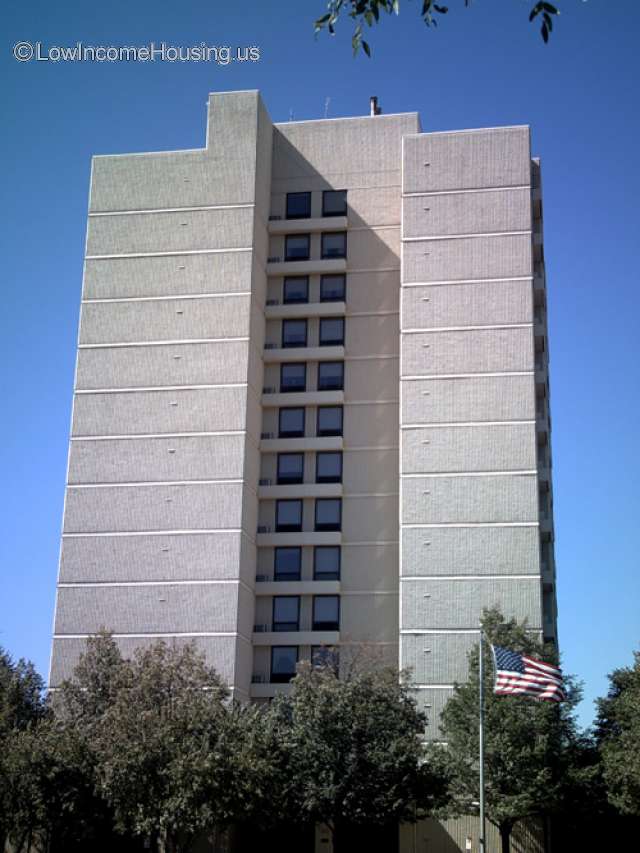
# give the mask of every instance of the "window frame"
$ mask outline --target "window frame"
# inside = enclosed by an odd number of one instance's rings
[[[342,437],[344,430],[344,407],[341,405],[326,405],[324,406],[318,406],[316,412],[316,437]],[[321,411],[325,411],[327,410],[340,410],[340,428],[339,432],[326,430],[321,431],[320,426],[320,415]]]
[[[285,498],[276,500],[275,515],[275,532],[301,532],[303,528],[304,518],[304,508],[302,499],[297,499]],[[298,504],[300,508],[299,517],[300,517],[300,521],[293,524],[288,523],[282,524],[278,521],[279,507],[285,504]]]
[[[298,581],[301,579],[302,563],[302,546],[276,546],[274,549],[273,572],[273,577],[275,582],[290,581]],[[298,565],[296,573],[281,574],[278,570],[278,553],[284,551],[296,552]]]
[[[342,529],[342,498],[316,498],[314,502],[314,532],[340,532]],[[338,506],[338,518],[337,522],[318,522],[318,509],[321,504],[336,503]]]
[[[317,391],[344,391],[344,361],[337,361],[333,360],[331,361],[322,361],[318,362],[317,373]],[[325,384],[327,380],[324,380],[324,385],[321,378],[322,368],[326,365],[341,365],[341,381],[339,385],[333,384],[329,385]]]
[[[343,451],[330,450],[330,451],[316,451],[315,470],[315,483],[342,483],[343,479]],[[339,473],[336,475],[325,475],[321,477],[319,471],[319,463],[321,458],[325,458],[329,456],[339,457]]]
[[[273,632],[286,632],[299,631],[300,627],[300,595],[274,595],[272,601],[272,623],[271,627]],[[295,600],[296,604],[296,621],[276,621],[276,601],[286,600]],[[286,625],[295,627],[281,627]]]
[[[307,386],[307,362],[282,362],[280,365],[280,380],[279,389],[280,393],[305,393]],[[293,367],[296,366],[302,366],[304,369],[304,375],[302,387],[292,387],[288,388],[284,386],[283,377],[284,372],[287,367]]]
[[[271,647],[270,662],[270,683],[289,683],[296,674],[297,669],[297,665],[299,661],[299,646],[295,645],[279,645]],[[294,650],[295,656],[295,664],[293,672],[289,673],[290,672],[279,674],[274,672],[274,663],[275,653],[283,649],[290,650]]]
[[[343,216],[347,216],[348,207],[347,196],[347,190],[343,189],[339,190],[332,189],[328,190],[324,190],[322,196],[322,214],[323,218]],[[344,211],[326,211],[326,200],[329,195],[343,194],[344,198]]]
[[[336,581],[341,579],[341,570],[342,550],[339,545],[320,545],[314,547],[313,558],[313,577],[314,581]],[[337,572],[328,573],[317,572],[317,562],[318,552],[327,551],[337,552],[338,557],[337,566]]]
[[[332,231],[330,232],[323,232],[321,235],[321,259],[325,260],[340,259],[346,259],[347,255],[347,231]],[[328,253],[325,247],[325,242],[327,238],[339,236],[344,237],[344,249],[342,254]]]
[[[311,215],[312,195],[311,191],[300,191],[294,192],[286,193],[285,206],[285,220],[306,219],[310,219]],[[308,212],[303,214],[290,214],[289,209],[289,200],[294,197],[305,197],[308,201]]]
[[[304,234],[289,234],[285,235],[285,247],[284,258],[285,262],[306,261],[310,259],[311,237],[310,233]],[[298,256],[289,256],[289,240],[298,240],[306,238],[306,254]]]
[[[277,453],[276,468],[276,481],[277,485],[296,484],[300,484],[304,482],[304,453],[296,451],[284,451]],[[299,475],[287,476],[280,473],[280,465],[282,457],[299,457],[301,462],[301,469]]]
[[[318,342],[320,347],[327,346],[344,346],[345,342],[346,322],[344,317],[331,317],[321,317],[319,320]],[[327,341],[323,340],[323,325],[330,323],[341,323],[342,333],[339,338],[331,339]]]
[[[283,279],[282,300],[283,304],[308,304],[309,300],[309,276],[284,276]],[[287,284],[293,281],[304,281],[305,285],[305,296],[303,299],[299,298],[287,298]]]
[[[291,349],[308,347],[308,320],[305,318],[283,318],[281,325],[281,347],[284,349]],[[287,324],[299,324],[304,326],[304,338],[302,342],[286,342],[285,337],[285,328]]]
[[[306,430],[306,408],[301,406],[299,407],[280,407],[278,411],[278,438],[291,438],[304,437]],[[283,413],[289,411],[302,411],[302,431],[283,431],[282,426],[282,417]]]
[[[319,300],[321,303],[332,302],[344,302],[346,299],[346,274],[340,273],[335,274],[329,274],[321,275],[320,279]],[[323,295],[323,288],[325,280],[334,279],[338,279],[342,279],[342,295],[339,297],[330,296],[330,297]]]
[[[321,594],[319,595],[314,595],[312,603],[312,631],[340,631],[340,596],[336,594]],[[321,599],[335,599],[337,603],[337,619],[331,622],[327,621],[321,622],[316,619],[316,602]]]

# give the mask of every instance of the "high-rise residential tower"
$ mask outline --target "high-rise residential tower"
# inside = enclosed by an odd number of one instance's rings
[[[556,626],[549,432],[546,314],[539,163],[531,157],[527,126],[423,134],[416,113],[272,124],[256,91],[211,94],[205,149],[96,157],[93,162],[77,367],[50,685],[69,675],[87,636],[103,627],[112,631],[125,652],[159,637],[180,642],[194,640],[241,700],[263,700],[286,688],[297,661],[372,646],[385,658],[412,668],[420,703],[430,712],[429,736],[437,737],[438,716],[455,680],[465,679],[466,652],[475,638],[481,609],[495,604],[553,640]]]

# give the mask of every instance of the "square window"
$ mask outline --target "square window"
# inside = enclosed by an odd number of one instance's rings
[[[321,318],[319,326],[319,346],[339,346],[344,345],[345,329],[345,322],[344,318]]]
[[[314,550],[314,580],[340,580],[341,558],[341,551],[340,546],[317,546]]]
[[[307,319],[291,320],[282,320],[282,348],[307,347]]]
[[[296,674],[296,669],[298,658],[298,646],[273,646],[271,652],[271,683],[288,683]]]
[[[322,207],[322,213],[323,217],[338,216],[345,216],[347,213],[347,190],[328,190],[323,192]]]
[[[295,484],[302,483],[304,478],[304,457],[303,453],[279,453],[277,459],[277,484]]]
[[[317,417],[316,430],[317,436],[342,436],[343,432],[343,406],[322,406],[317,408]]]
[[[315,504],[315,531],[341,531],[341,499],[325,498],[317,498]]]
[[[300,580],[301,574],[301,561],[302,549],[299,547],[278,547],[274,549],[274,581],[293,581]]]
[[[305,276],[298,277],[285,277],[283,284],[283,303],[286,304],[308,303],[309,279]]]
[[[344,362],[320,362],[318,365],[318,390],[342,390],[344,387]]]
[[[346,276],[341,274],[335,275],[325,275],[321,276],[320,285],[320,302],[345,301],[346,283]]]
[[[316,483],[338,483],[342,482],[342,452],[318,452],[316,456]]]
[[[276,532],[300,532],[302,529],[302,524],[303,508],[301,500],[278,500],[276,503]]]
[[[279,426],[278,435],[280,438],[289,437],[304,437],[305,431],[305,408],[281,408],[279,411]]]
[[[311,192],[295,192],[286,194],[286,219],[308,218],[311,216]]]
[[[310,255],[310,234],[303,235],[287,235],[285,238],[285,261],[309,260]]]
[[[339,668],[339,654],[338,649],[330,646],[311,646],[311,664],[314,669],[328,669],[332,671],[337,675]]]
[[[272,629],[274,632],[289,631],[299,631],[299,610],[300,600],[298,596],[274,596],[273,603]]]
[[[280,392],[285,393],[298,392],[302,392],[306,390],[306,363],[284,363],[281,365],[280,378]]]
[[[321,255],[322,259],[342,258],[346,258],[347,252],[347,236],[346,232],[327,232],[322,234],[321,243]]]
[[[339,630],[339,596],[335,595],[322,595],[313,597],[313,631],[335,631]]]

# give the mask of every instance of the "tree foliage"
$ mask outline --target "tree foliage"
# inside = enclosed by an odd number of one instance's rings
[[[361,49],[369,56],[371,55],[370,45],[364,38],[365,27],[371,27],[379,22],[382,15],[398,15],[400,11],[400,0],[329,0],[326,13],[315,21],[314,25],[316,34],[326,28],[329,33],[333,35],[339,18],[343,14],[352,20],[355,25],[352,37],[352,44],[354,55]],[[529,21],[539,21],[541,36],[546,44],[553,29],[553,18],[561,13],[555,5],[542,0],[533,4],[529,14]],[[420,16],[427,27],[437,27],[438,19],[449,11],[448,7],[434,0],[421,0]],[[471,0],[464,0],[465,7],[471,5]]]
[[[609,677],[610,685],[607,697],[598,700],[597,737],[603,761],[604,775],[610,802],[623,814],[640,816],[640,651],[634,653],[634,666],[616,669]]]
[[[541,645],[523,623],[504,619],[497,610],[485,611],[482,622],[488,642],[485,648],[484,702],[485,706],[485,801],[487,818],[500,830],[504,850],[508,850],[511,831],[517,821],[526,817],[548,815],[559,807],[563,794],[563,784],[567,771],[568,748],[579,738],[572,710],[580,697],[577,688],[565,679],[568,697],[562,705],[539,701],[523,696],[498,696],[493,693],[493,666],[489,643],[532,655],[548,662],[557,663],[553,648]],[[441,719],[442,738],[448,744],[441,758],[450,773],[451,813],[472,813],[479,798],[479,766],[478,762],[479,720],[479,649],[477,645],[469,655],[470,674],[468,683],[455,686],[454,694],[445,707]]]

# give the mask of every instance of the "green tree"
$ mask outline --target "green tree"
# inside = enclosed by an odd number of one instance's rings
[[[640,651],[634,653],[634,664],[630,667],[619,668],[609,675],[610,685],[607,697],[599,699],[597,704],[598,710],[596,725],[596,734],[602,757],[609,801],[623,814],[640,816]]]
[[[123,659],[113,639],[106,634],[92,639],[73,680],[61,689],[61,713],[90,739],[96,754],[97,788],[113,810],[117,831],[152,838],[161,850],[173,853],[188,849],[195,835],[232,822],[247,791],[241,786],[236,751],[239,719],[227,710],[228,691],[218,675],[190,645],[178,647],[159,642],[136,652],[132,660]]]
[[[342,13],[355,23],[352,39],[354,54],[361,48],[369,57],[371,53],[369,43],[363,39],[364,28],[379,23],[381,15],[400,14],[400,0],[329,0],[326,13],[315,21],[315,33],[326,28],[330,34],[334,35],[336,25]],[[529,21],[539,20],[541,25],[541,35],[546,44],[553,27],[553,17],[561,14],[556,6],[548,2],[536,1],[529,12]],[[427,27],[436,26],[439,17],[448,12],[448,7],[433,0],[422,0],[420,7],[420,16]],[[464,0],[465,7],[471,5],[471,0]]]
[[[493,693],[493,664],[489,643],[532,655],[548,662],[556,663],[554,649],[541,645],[524,623],[505,619],[496,609],[483,613],[482,624],[486,635],[484,695],[485,711],[485,801],[487,818],[499,829],[503,853],[509,853],[512,829],[517,821],[529,817],[545,817],[560,807],[563,796],[563,779],[567,778],[570,749],[579,737],[573,712],[579,698],[579,690],[565,679],[567,700],[560,704],[540,701],[524,696],[498,696]],[[477,645],[469,654],[469,681],[455,686],[453,695],[444,708],[441,719],[442,738],[448,744],[440,756],[450,775],[451,814],[473,813],[479,798],[478,756],[479,720],[479,649]]]
[[[426,762],[422,739],[426,718],[418,711],[407,684],[400,681],[394,668],[355,668],[341,679],[331,665],[315,668],[302,666],[293,681],[290,695],[276,697],[268,712],[279,730],[277,742],[284,755],[280,762],[286,781],[282,797],[304,822],[327,825],[338,845],[345,829],[352,825],[385,827],[400,821],[414,821],[418,815],[417,804],[429,809],[444,792],[443,782]]]

